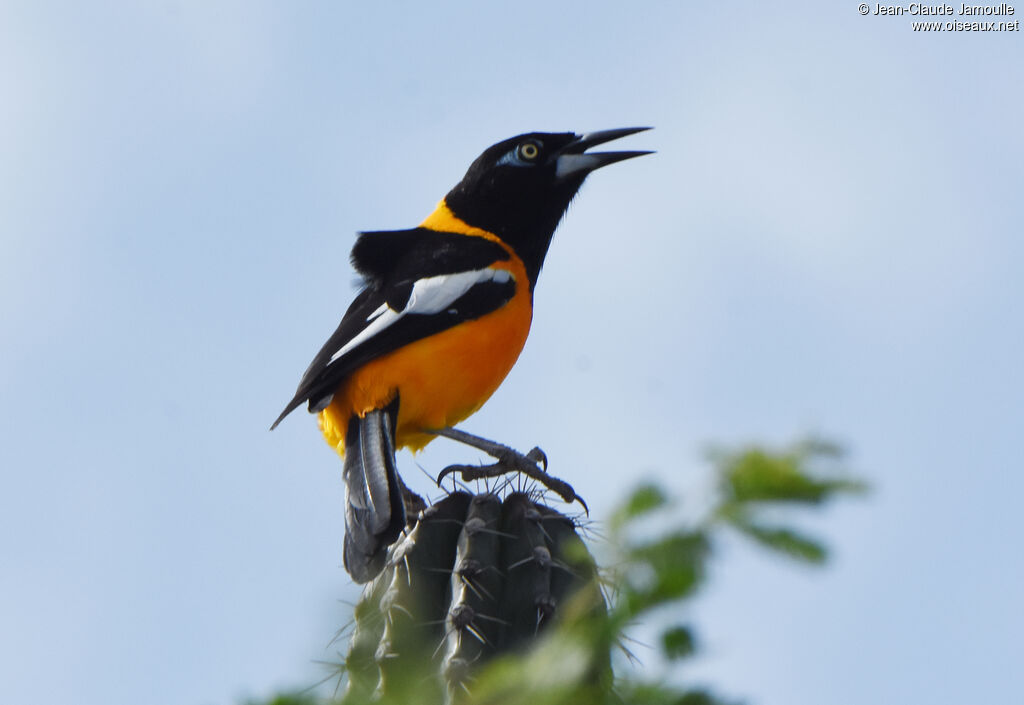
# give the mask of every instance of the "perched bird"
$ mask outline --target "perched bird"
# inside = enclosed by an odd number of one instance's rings
[[[357,582],[368,582],[383,568],[386,550],[405,527],[404,486],[396,469],[395,450],[402,447],[420,449],[440,434],[473,445],[499,459],[490,469],[477,468],[476,477],[524,470],[570,500],[576,497],[569,485],[547,475],[536,463],[547,464],[538,448],[523,456],[504,446],[451,428],[478,410],[505,378],[522,350],[531,325],[534,288],[555,229],[590,171],[649,151],[585,152],[589,148],[650,128],[625,128],[586,133],[530,133],[507,139],[488,148],[473,162],[463,178],[416,229],[360,233],[351,253],[351,262],[364,284],[334,332],[306,370],[293,397],[271,428],[302,403],[319,416],[319,426],[328,443],[343,456],[346,499],[345,567]],[[464,477],[473,470],[466,466],[458,466]]]

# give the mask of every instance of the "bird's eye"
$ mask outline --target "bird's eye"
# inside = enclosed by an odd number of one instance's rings
[[[529,167],[536,165],[540,156],[542,147],[542,143],[534,139],[527,139],[525,140],[503,155],[495,162],[496,166]]]
[[[518,156],[525,161],[533,161],[539,156],[540,148],[536,142],[531,141],[527,141],[518,146]]]

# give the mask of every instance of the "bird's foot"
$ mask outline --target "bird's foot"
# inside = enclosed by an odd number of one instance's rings
[[[480,466],[455,464],[443,469],[437,479],[438,485],[449,474],[458,474],[464,480],[468,481],[500,477],[509,473],[518,472],[534,480],[556,494],[568,504],[578,501],[589,515],[589,508],[583,499],[578,496],[570,484],[549,474],[547,470],[547,457],[540,448],[535,447],[527,453],[523,454],[507,446],[450,427],[435,433],[466,444],[481,450],[497,460],[494,464]]]

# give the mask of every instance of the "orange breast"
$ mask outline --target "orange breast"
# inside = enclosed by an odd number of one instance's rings
[[[525,269],[520,259],[513,254],[509,261],[496,263],[492,267],[510,271],[516,283],[516,295],[497,311],[404,346],[363,366],[343,381],[329,406],[319,413],[320,427],[328,443],[343,455],[346,425],[353,414],[363,416],[369,411],[385,407],[396,395],[400,396],[396,441],[398,447],[421,448],[436,437],[424,431],[440,429],[457,424],[479,409],[498,387],[515,363],[527,339],[532,318],[531,294]],[[443,202],[423,225],[453,231],[450,213]],[[457,221],[472,236],[495,237]],[[438,222],[438,213],[446,221]]]

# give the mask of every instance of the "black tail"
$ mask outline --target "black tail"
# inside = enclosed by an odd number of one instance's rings
[[[356,582],[363,583],[373,579],[384,567],[387,547],[397,539],[405,525],[405,512],[402,491],[395,460],[395,431],[398,409],[397,399],[386,408],[374,410],[362,417],[354,416],[349,420],[345,444],[344,477],[346,485],[346,497],[344,555],[345,568]]]

